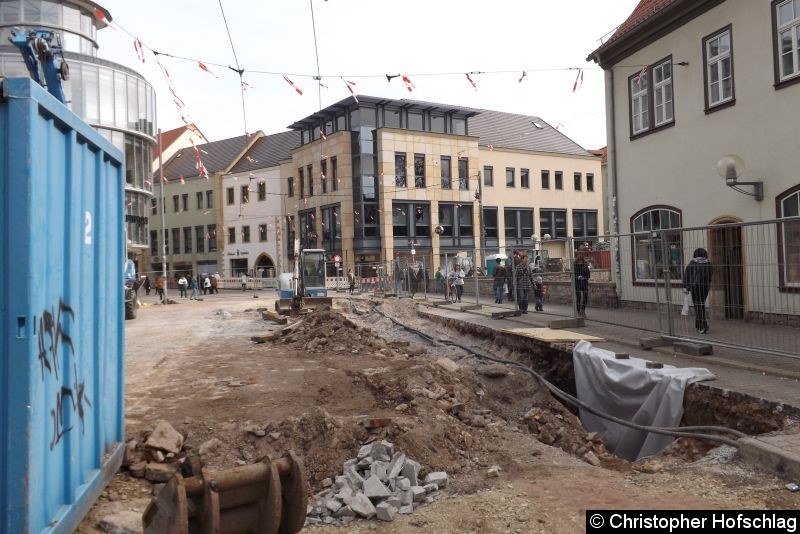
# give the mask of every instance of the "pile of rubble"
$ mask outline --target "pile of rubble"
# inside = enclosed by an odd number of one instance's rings
[[[123,464],[134,478],[144,478],[150,482],[157,485],[166,483],[171,479],[183,460],[180,456],[184,443],[184,436],[173,428],[169,423],[159,419],[143,445],[136,440],[129,441],[126,445],[125,457]]]
[[[318,494],[308,506],[306,524],[346,525],[358,517],[369,519],[375,518],[385,521],[393,521],[397,513],[410,515],[419,504],[433,502],[438,491],[447,487],[449,480],[446,472],[431,472],[420,482],[421,465],[395,449],[392,443],[384,440],[365,445],[360,449],[357,458],[348,460],[344,463],[343,474],[334,480],[326,479],[322,484],[328,488]]]

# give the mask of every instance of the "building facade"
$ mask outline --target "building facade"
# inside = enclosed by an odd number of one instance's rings
[[[125,181],[125,216],[128,253],[142,270],[143,266],[142,255],[148,248],[148,210],[152,196],[152,187],[150,180],[152,150],[155,145],[156,121],[156,102],[154,89],[141,75],[121,65],[98,58],[97,31],[105,27],[112,17],[106,9],[89,0],[0,0],[0,76],[29,76],[18,49],[6,43],[12,31],[23,32],[35,29],[48,29],[59,33],[70,74],[69,79],[63,82],[66,99],[71,110],[96,129],[125,155],[126,170]]]
[[[300,240],[302,248],[323,248],[348,266],[385,261],[401,256],[424,257],[432,270],[458,255],[476,258],[515,247],[532,248],[532,236],[548,234],[549,240],[542,244],[557,257],[567,257],[566,238],[576,233],[591,243],[602,233],[602,202],[599,160],[539,118],[438,104],[360,96],[358,101],[346,99],[289,126],[301,134],[300,145],[280,167],[285,201],[285,261],[291,256],[294,237]]]
[[[223,260],[220,273],[226,276],[236,277],[244,273],[256,277],[275,277],[284,270],[283,257],[280,253],[285,238],[282,234],[283,209],[284,205],[281,195],[281,179],[280,162],[291,156],[291,150],[300,144],[300,134],[292,131],[260,137],[222,179],[223,198],[221,204],[224,238]]]
[[[605,69],[608,134],[608,170],[615,206],[616,229],[619,233],[661,231],[680,228],[796,217],[800,212],[800,157],[797,150],[796,132],[800,109],[800,3],[795,0],[643,0],[609,40],[588,57]],[[675,255],[673,275],[679,275],[697,245],[708,249],[715,264],[727,266],[716,273],[711,302],[739,315],[797,313],[800,305],[800,222],[791,222],[765,227],[760,236],[746,227],[733,231],[708,229],[694,231],[691,243],[679,231],[668,245]],[[659,244],[638,235],[627,252],[623,250],[618,260],[618,288],[624,300],[645,301],[653,298],[653,279],[658,276],[645,257]],[[719,176],[717,167],[724,157],[733,153],[747,163],[740,175]],[[736,186],[736,180],[762,183],[764,200],[754,199],[755,186]],[[681,301],[679,283],[673,290],[673,302]]]
[[[176,152],[163,166],[164,182],[159,181],[160,169],[154,173],[155,196],[149,204],[151,271],[161,273],[163,262],[167,263],[168,278],[172,279],[181,274],[210,274],[223,272],[223,263],[224,238],[219,231],[223,224],[222,203],[222,180],[264,133],[258,132],[249,136],[240,136],[196,146],[208,176],[201,176],[199,172],[194,147],[184,148]],[[164,225],[161,221],[161,190],[163,186]],[[166,258],[162,252],[166,243]],[[166,227],[166,234],[161,230]]]

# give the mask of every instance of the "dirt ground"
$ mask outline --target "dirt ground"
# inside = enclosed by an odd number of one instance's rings
[[[355,456],[363,442],[384,437],[424,467],[422,473],[446,470],[452,482],[437,500],[389,523],[357,521],[339,531],[399,533],[412,531],[446,533],[567,532],[584,531],[586,509],[678,509],[701,508],[736,509],[800,509],[800,496],[784,489],[786,482],[753,470],[737,460],[734,450],[681,441],[657,458],[631,465],[608,454],[598,440],[583,429],[576,417],[527,376],[516,372],[487,372],[486,366],[459,349],[436,346],[404,330],[375,312],[367,299],[336,299],[335,310],[318,311],[307,317],[290,334],[260,345],[250,340],[283,328],[262,320],[257,307],[273,308],[272,299],[230,294],[169,306],[149,306],[141,309],[137,320],[126,322],[126,392],[127,438],[142,441],[158,419],[165,419],[186,437],[185,449],[196,449],[214,437],[222,443],[203,458],[211,471],[242,465],[292,449],[303,458],[312,492],[320,491],[323,479],[341,474],[343,461]],[[77,532],[96,533],[98,520],[119,510],[143,511],[152,490],[150,482],[132,477],[124,468],[114,479]],[[490,350],[481,340],[471,340],[420,319],[409,300],[384,302],[382,309],[392,317],[441,338],[449,337]],[[392,418],[388,426],[368,432],[360,423],[369,418]],[[458,362],[456,371],[435,363],[442,357]],[[487,477],[487,468],[496,464],[502,469],[498,478]],[[600,466],[590,465],[586,455],[598,457]],[[308,527],[311,532],[330,527]]]

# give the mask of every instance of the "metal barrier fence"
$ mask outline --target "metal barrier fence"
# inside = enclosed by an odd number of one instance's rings
[[[590,249],[584,249],[584,239],[569,239],[563,272],[549,272],[544,268],[532,268],[533,278],[541,277],[544,287],[542,305],[545,313],[576,318],[582,310],[590,320],[652,332],[670,339],[696,341],[753,352],[800,358],[800,217],[751,223],[732,223],[690,228],[661,229],[600,237]],[[502,306],[519,308],[521,261],[514,258],[523,253],[530,257],[535,251],[509,249],[504,251],[510,260],[500,262],[509,272],[502,283]],[[464,299],[486,304],[497,300],[493,276],[476,278],[474,290],[471,277],[465,280]],[[575,283],[575,264],[580,259],[590,266],[588,284]],[[531,312],[536,308],[535,293],[531,289],[528,302]],[[579,306],[585,300],[586,308]]]

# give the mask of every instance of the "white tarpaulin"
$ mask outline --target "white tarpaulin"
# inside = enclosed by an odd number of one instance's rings
[[[574,347],[573,358],[577,397],[598,410],[621,419],[642,425],[664,427],[676,427],[680,425],[683,413],[683,398],[686,387],[695,382],[717,378],[705,368],[677,368],[665,365],[663,369],[647,369],[645,360],[635,358],[616,360],[614,352],[594,347],[588,341],[581,341]],[[629,460],[635,460],[658,453],[672,443],[673,437],[636,430],[605,420],[581,409],[580,418],[586,429],[600,433],[608,450],[620,457]]]

